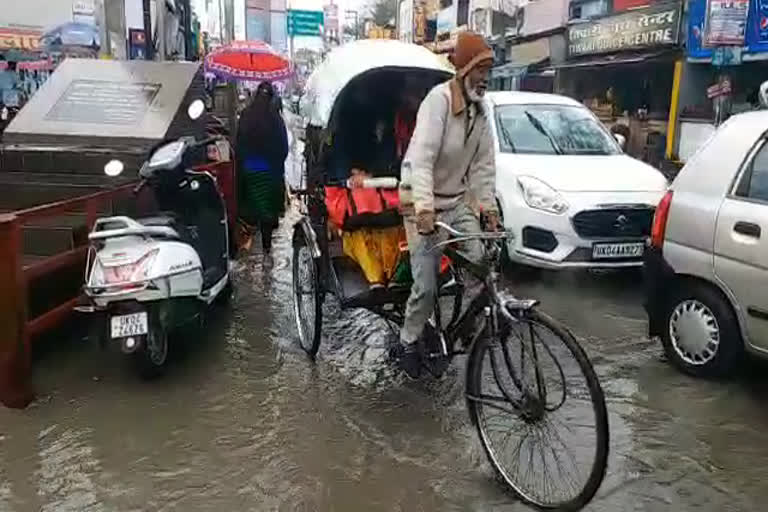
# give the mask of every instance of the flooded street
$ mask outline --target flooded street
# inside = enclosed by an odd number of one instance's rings
[[[0,511],[252,510],[257,511],[528,511],[494,484],[488,464],[466,414],[463,397],[462,359],[442,382],[406,383],[391,371],[385,357],[386,329],[375,317],[361,311],[338,312],[332,303],[327,309],[326,337],[316,367],[297,348],[292,312],[288,237],[284,227],[277,242],[274,269],[265,273],[258,255],[239,263],[237,293],[230,312],[222,310],[200,343],[177,357],[167,376],[156,382],[142,383],[119,357],[82,342],[63,343],[35,366],[35,383],[41,399],[24,412],[0,409]],[[756,374],[726,384],[697,381],[680,375],[662,360],[660,347],[646,339],[638,273],[608,274],[547,274],[508,285],[519,295],[539,298],[544,310],[569,325],[585,346],[597,369],[608,398],[611,433],[610,472],[589,511],[751,511],[761,509],[768,496],[761,464],[768,456],[768,448],[762,441],[768,419],[765,404],[766,379]]]

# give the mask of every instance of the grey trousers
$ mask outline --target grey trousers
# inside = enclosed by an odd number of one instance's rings
[[[433,314],[438,290],[438,276],[442,250],[429,251],[432,246],[449,238],[443,229],[427,236],[419,234],[416,226],[415,217],[407,216],[404,221],[410,256],[410,262],[413,279],[413,283],[407,303],[404,324],[400,334],[401,344],[413,344],[419,338],[429,317]],[[478,233],[481,229],[479,219],[468,205],[462,203],[451,209],[436,213],[436,220],[441,221],[462,232]],[[478,239],[462,243],[459,249],[473,261],[479,261],[482,256],[482,245]]]

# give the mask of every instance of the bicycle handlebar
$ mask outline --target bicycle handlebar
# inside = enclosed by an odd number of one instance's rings
[[[441,221],[435,221],[435,227],[443,229],[452,236],[464,238],[476,238],[495,239],[508,238],[512,236],[512,232],[504,230],[494,231],[483,231],[476,233],[467,233],[459,231],[447,224]]]
[[[399,179],[392,177],[379,177],[375,178],[364,178],[361,188],[369,188],[396,189],[399,185]],[[326,183],[327,186],[336,187],[342,187],[350,189],[355,188],[350,185],[350,179],[344,179],[342,180],[333,180]]]

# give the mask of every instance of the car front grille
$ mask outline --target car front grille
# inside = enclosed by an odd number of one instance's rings
[[[626,207],[622,208],[614,208],[582,211],[573,216],[572,221],[576,233],[583,238],[640,238],[648,236],[650,233],[654,209],[649,207]]]

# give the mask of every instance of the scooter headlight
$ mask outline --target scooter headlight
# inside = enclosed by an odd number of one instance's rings
[[[95,261],[90,281],[90,286],[94,287],[98,287],[122,285],[130,285],[146,281],[150,275],[153,265],[160,250],[155,249],[147,253],[138,260],[132,263],[113,265],[105,265],[98,257]]]

